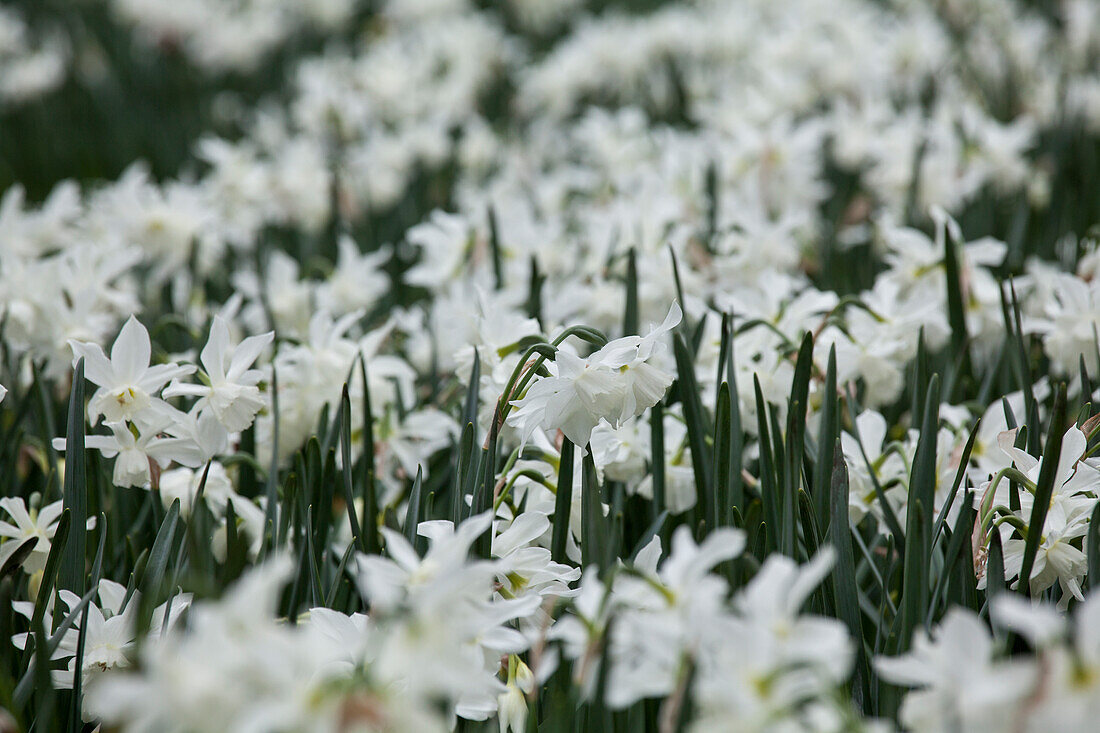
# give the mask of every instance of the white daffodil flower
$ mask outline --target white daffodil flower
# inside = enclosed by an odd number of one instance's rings
[[[250,368],[261,353],[274,340],[274,331],[246,338],[234,346],[231,342],[228,323],[219,315],[214,315],[209,338],[200,355],[203,371],[203,384],[175,382],[163,391],[166,397],[186,395],[200,397],[196,407],[211,410],[228,432],[238,432],[248,428],[265,403],[257,386],[263,377],[263,372]]]
[[[92,396],[88,406],[90,421],[94,426],[102,415],[107,422],[136,421],[158,401],[157,394],[170,380],[193,373],[193,366],[170,363],[150,366],[151,346],[147,329],[132,315],[124,325],[112,347],[109,360],[100,345],[73,340],[69,342],[74,354],[74,366],[79,359],[84,358],[86,378],[100,387]]]
[[[651,361],[666,347],[662,340],[681,320],[682,314],[678,305],[674,303],[665,321],[644,337],[629,336],[609,342],[598,351],[583,359],[564,349],[558,349],[555,361],[548,366],[550,376],[536,380],[521,398],[512,402],[516,409],[508,416],[508,422],[519,429],[525,443],[536,429],[560,429],[570,440],[583,449],[589,442],[593,429],[604,419],[615,428],[628,418],[640,414],[661,399],[675,377]]]

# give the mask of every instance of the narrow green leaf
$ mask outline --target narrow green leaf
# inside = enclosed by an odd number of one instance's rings
[[[804,336],[797,357],[788,409],[788,421],[785,440],[782,507],[781,508],[780,551],[790,557],[795,557],[798,513],[796,509],[798,492],[801,482],[809,383],[812,368],[813,336],[808,331]]]
[[[566,550],[568,537],[570,530],[570,515],[573,491],[574,451],[574,444],[568,439],[563,436],[556,493],[551,545],[553,561],[559,563],[567,562]]]
[[[591,451],[587,450],[582,462],[582,566],[601,564],[606,557],[606,543],[607,533],[604,520],[603,507],[600,497],[600,490]],[[607,567],[601,567],[601,571],[606,571]]]
[[[479,351],[475,345],[472,367],[463,408],[463,424],[473,425],[475,433],[478,420],[481,367]]]
[[[830,457],[833,447],[839,439],[839,419],[835,344],[830,349],[827,366],[817,443],[817,454],[814,468],[812,492],[814,500],[814,506],[819,525],[826,533],[831,523],[830,505],[836,469],[835,460]],[[844,470],[847,475],[846,464]]]
[[[951,232],[951,227],[943,226],[944,242],[944,260],[946,280],[948,318],[951,331],[951,348],[953,353],[963,355],[963,370],[968,369],[969,361],[967,357],[969,346],[963,299],[963,292],[958,257],[958,244]]]
[[[744,513],[745,505],[744,483],[742,478],[744,439],[740,406],[740,398],[737,383],[735,367],[735,346],[732,330],[732,320],[725,325],[729,333],[729,346],[726,356],[726,376],[730,391],[730,438],[729,493],[730,515],[726,520],[726,525],[733,524],[733,514],[737,512]]]
[[[627,269],[625,287],[626,288],[623,331],[624,335],[633,335],[639,333],[638,279],[635,248],[631,247],[627,255]]]
[[[49,600],[55,588],[58,570],[62,554],[66,546],[71,524],[71,511],[66,508],[62,512],[56,527],[50,551],[47,557],[35,602],[35,606],[30,626],[34,628],[44,617]]]
[[[368,548],[368,543],[360,526],[354,501],[351,454],[350,401],[348,386],[345,382],[342,390],[340,410],[339,414],[341,426],[340,442],[342,465],[342,477],[341,488],[343,489],[349,523],[353,539],[358,542],[361,550],[366,553],[373,554],[377,551],[374,547]],[[368,512],[367,517],[373,524],[376,514]],[[371,477],[368,469],[368,482]],[[365,460],[370,461],[369,455]]]
[[[381,549],[377,524],[378,508],[375,483],[375,461],[376,449],[374,437],[374,426],[371,403],[371,393],[365,356],[359,355],[360,376],[363,386],[362,409],[363,416],[362,459],[365,470],[362,493],[363,507],[363,520],[362,524],[363,536],[362,545],[368,554],[376,554]],[[345,420],[349,422],[345,427],[345,436],[350,442],[350,402],[345,411]],[[352,487],[350,480],[350,464],[346,462],[345,476],[348,481],[347,490],[350,494]],[[353,504],[349,502],[349,511],[353,511]],[[349,444],[346,453],[351,453]]]
[[[1045,527],[1045,518],[1049,510],[1060,457],[1066,413],[1066,387],[1062,383],[1057,389],[1049,425],[1047,441],[1043,449],[1043,457],[1036,488],[1034,499],[1019,577],[1018,591],[1026,595],[1030,595],[1030,576]]]
[[[677,334],[674,339],[674,349],[677,368],[680,399],[682,403],[699,502],[702,507],[713,506],[713,482],[711,474],[713,463],[713,457],[708,441],[711,436],[694,372],[693,361],[681,334]]]
[[[759,487],[764,517],[764,521],[771,527],[779,526],[779,506],[776,495],[775,466],[773,459],[767,408],[762,393],[758,377],[754,374],[754,385],[758,426],[758,443],[760,452],[759,463]],[[769,540],[775,532],[769,532]]]
[[[686,302],[682,285],[676,254],[670,243],[668,250],[670,254],[673,272],[674,281],[678,302],[683,306]],[[688,315],[685,311],[678,327],[679,334],[685,337],[691,333],[691,327]]]
[[[477,474],[477,456],[474,441],[474,426],[472,422],[467,422],[460,438],[456,460],[453,504],[452,505],[452,521],[456,526],[466,514],[465,496],[469,494],[473,481],[473,477]]]
[[[147,629],[153,609],[160,594],[172,547],[180,510],[180,501],[177,497],[172,503],[155,537],[140,584],[141,598],[138,621],[140,631]]]
[[[859,587],[856,578],[856,569],[851,530],[849,526],[849,486],[848,471],[839,442],[837,437],[833,444],[833,455],[830,488],[829,518],[828,531],[836,557],[833,575],[834,602],[838,618],[847,626],[856,647],[856,662],[852,687],[856,705],[866,711],[870,701],[870,675],[862,625],[862,617],[859,611]],[[831,354],[830,365],[835,361]],[[824,450],[820,454],[824,459]]]
[[[921,431],[913,461],[910,479],[904,553],[902,605],[902,622],[899,641],[906,649],[913,631],[927,617],[929,597],[929,571],[936,477],[936,448],[938,427],[939,381],[938,375],[932,374],[924,404]]]
[[[72,522],[59,573],[59,587],[72,591],[79,596],[83,595],[86,589],[87,520],[88,516],[85,443],[84,400],[85,389],[84,362],[82,357],[78,362],[74,374],[69,406],[66,439],[66,465],[64,481],[64,505],[72,514]]]
[[[35,730],[54,730],[53,718],[56,708],[55,702],[56,694],[53,687],[49,669],[50,656],[46,632],[42,619],[38,617],[31,626],[35,641],[33,672],[34,690],[37,694],[37,701],[35,719]],[[18,704],[26,703],[25,697],[21,702],[20,687],[16,688],[16,700]]]
[[[713,503],[705,513],[707,526],[712,528],[725,525],[728,520],[731,506],[730,487],[731,472],[730,468],[732,448],[730,391],[728,383],[722,382],[718,388],[717,401],[715,410],[714,449],[715,462],[713,471],[715,486],[713,493]]]
[[[408,542],[415,547],[418,543],[417,529],[421,520],[421,496],[423,480],[423,474],[422,467],[418,465],[417,473],[412,486],[407,504],[404,526],[404,535]]]
[[[1100,572],[1100,504],[1098,504],[1091,514],[1086,542],[1086,551],[1088,567],[1088,572],[1084,581],[1086,589],[1091,587],[1090,579],[1099,577],[1094,572]]]
[[[658,401],[650,411],[650,431],[651,445],[650,472],[653,487],[652,506],[652,514],[655,518],[665,511],[666,505],[665,485],[666,481],[664,431],[664,405],[663,401]]]
[[[992,599],[996,594],[1006,591],[1006,585],[1002,543],[1000,532],[995,528],[991,533],[991,537],[986,566],[986,593],[987,599]]]
[[[539,270],[537,258],[532,254],[530,258],[528,296],[525,306],[528,317],[535,319],[542,325],[542,286],[545,279]]]
[[[938,606],[958,562],[963,556],[963,550],[969,543],[974,522],[974,510],[972,501],[967,501],[963,503],[945,551],[943,565],[929,604],[925,622],[926,626],[930,626],[937,614]],[[967,568],[968,572],[973,573],[973,568]],[[969,551],[964,555],[969,559]]]
[[[495,207],[491,205],[488,208],[489,241],[493,267],[495,290],[501,290],[504,286],[504,273],[502,247],[500,241],[499,230]]]
[[[319,559],[315,549],[314,540],[314,532],[307,530],[313,526],[313,504],[306,508],[307,527],[306,536],[305,559],[310,583],[311,607],[320,607],[323,598]]]
[[[273,532],[279,520],[276,513],[278,508],[278,477],[280,430],[279,390],[277,371],[273,363],[272,368],[272,386],[271,390],[272,408],[272,435],[271,460],[265,485],[266,502],[265,507],[265,530],[261,547],[261,557],[266,557],[270,542],[277,539],[268,532]]]

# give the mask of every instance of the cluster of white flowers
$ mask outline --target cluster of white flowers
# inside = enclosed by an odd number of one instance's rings
[[[714,567],[739,555],[744,547],[744,533],[733,529],[715,530],[698,546],[685,526],[672,536],[672,551],[661,563],[662,547],[657,536],[639,552],[632,566],[617,568],[605,583],[596,568],[587,569],[572,611],[550,629],[549,636],[562,642],[564,654],[574,661],[574,677],[590,692],[601,674],[606,675],[606,700],[611,708],[623,708],[645,698],[683,699],[684,688],[691,678],[700,712],[695,729],[773,730],[775,726],[806,730],[849,730],[856,719],[836,692],[851,671],[852,647],[845,627],[837,620],[801,614],[800,610],[832,565],[832,555],[826,552],[803,567],[782,556],[771,556],[750,583],[729,600],[729,582]],[[604,674],[599,666],[611,665]]]
[[[526,544],[546,529],[547,517],[528,513],[494,536],[492,560],[466,558],[474,539],[490,529],[490,514],[474,516],[456,528],[449,521],[422,522],[418,533],[431,543],[422,558],[402,534],[384,529],[389,557],[360,555],[355,575],[372,613],[347,615],[325,608],[313,608],[292,626],[275,622],[272,613],[292,564],[284,558],[252,572],[223,600],[191,608],[186,630],[149,638],[141,653],[141,672],[109,676],[89,688],[89,710],[126,730],[337,730],[361,724],[376,730],[445,730],[455,714],[478,721],[496,713],[498,700],[510,696],[509,687],[498,679],[503,657],[513,685],[521,662],[513,655],[526,650],[548,619],[544,602],[571,595],[568,585],[581,571],[550,561],[550,552]],[[526,716],[526,702],[521,699],[519,715]],[[257,663],[264,668],[260,675],[251,671]]]
[[[875,661],[881,680],[910,687],[898,720],[911,730],[1083,727],[1098,708],[1089,625],[1100,607],[1087,597],[1090,523],[1100,492],[1092,422],[1068,428],[1056,457],[1035,448],[1055,377],[1084,405],[1100,368],[1100,247],[1083,232],[1068,236],[1054,181],[1073,179],[1048,139],[1069,130],[1090,151],[1100,130],[1100,14],[1092,0],[1067,0],[1044,12],[1014,1],[690,0],[635,14],[583,0],[384,0],[106,0],[100,9],[133,32],[144,53],[179,54],[201,71],[226,120],[199,136],[182,170],[161,178],[136,160],[111,182],[62,181],[40,202],[15,183],[0,196],[0,375],[13,393],[0,414],[1,454],[19,475],[1,477],[0,566],[11,567],[18,613],[30,619],[65,507],[57,495],[67,468],[49,448],[50,400],[63,401],[78,362],[89,385],[86,447],[101,454],[115,492],[97,510],[111,515],[134,488],[146,507],[133,530],[178,501],[181,523],[212,516],[211,557],[226,564],[233,528],[255,567],[218,601],[178,594],[153,612],[152,633],[138,640],[139,597],[107,578],[53,651],[55,685],[85,687],[85,713],[124,730],[450,730],[457,720],[498,720],[502,731],[526,730],[529,706],[555,675],[616,712],[659,697],[670,729],[688,705],[692,730],[849,730],[877,726],[845,694],[860,652],[884,649],[874,633],[855,639],[819,587],[834,571],[827,538],[851,528],[861,585],[895,573],[922,441],[935,444],[930,512],[939,536],[966,537],[978,592],[1009,586],[1058,606],[1035,611],[990,595],[993,617],[1035,646],[1034,657],[1013,656],[972,611],[935,609],[905,655]],[[766,503],[765,457],[795,444],[787,424],[800,342],[809,334],[805,462],[787,455],[794,502],[829,446],[819,446],[831,353],[843,406],[837,428],[849,479],[848,526],[795,533],[793,558],[758,551],[774,539],[773,517],[737,515],[742,528],[706,526],[702,475],[721,466],[712,407],[730,382],[742,454],[734,457],[748,502]],[[71,57],[67,42],[0,8],[0,111],[63,84]],[[584,522],[593,511],[636,541],[641,506],[666,523],[626,561],[586,560]],[[316,556],[315,576],[353,596],[342,613],[311,599],[286,613],[282,590]],[[905,404],[924,404],[922,362],[959,362],[930,436]],[[232,79],[277,75],[253,106],[235,107]],[[339,519],[317,551],[291,530],[307,516]],[[1031,527],[1041,472],[1058,461],[1042,527]],[[65,589],[50,595],[49,632],[82,602]],[[294,482],[333,481],[329,507],[289,490]],[[1035,220],[1051,223],[1054,253],[1029,247]],[[895,608],[859,589],[855,615]],[[109,548],[115,581],[134,571],[121,548]],[[987,577],[995,536],[1005,578]],[[1017,354],[1047,366],[1039,376],[1012,362]],[[1040,539],[1026,579],[1027,537]],[[323,444],[319,468],[302,448]],[[951,561],[935,543],[932,566]],[[1075,632],[1056,614],[1076,611]]]
[[[167,491],[160,492],[167,507],[178,497],[182,512],[188,513],[202,484],[201,474],[208,475],[210,490],[204,493],[205,500],[220,513],[235,494],[222,466],[213,462],[216,456],[228,453],[239,433],[249,427],[265,404],[259,387],[263,374],[251,366],[273,340],[273,333],[250,337],[233,344],[227,322],[218,315],[212,321],[209,339],[198,358],[201,366],[171,363],[150,365],[151,345],[148,330],[133,316],[125,323],[108,357],[97,344],[73,341],[74,365],[83,363],[85,377],[98,387],[88,402],[88,418],[93,427],[101,420],[110,433],[86,435],[84,445],[114,459],[113,482],[119,487],[160,488],[161,479],[167,479]],[[183,396],[196,398],[187,413],[172,406],[165,398]],[[64,451],[66,439],[56,438],[53,447]],[[196,475],[193,469],[207,464],[207,470]],[[182,381],[195,373],[199,383]],[[165,473],[160,473],[175,463],[181,467]]]

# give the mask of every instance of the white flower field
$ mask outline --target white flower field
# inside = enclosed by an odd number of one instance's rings
[[[0,17],[0,733],[407,733],[1001,732],[1091,731],[1100,715],[1100,515],[1100,181],[1100,2],[1078,0],[6,0]]]

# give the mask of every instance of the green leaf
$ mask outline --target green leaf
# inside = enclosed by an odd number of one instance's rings
[[[345,382],[342,392],[339,416],[341,426],[340,443],[342,463],[342,477],[341,486],[343,490],[352,537],[359,545],[362,552],[369,554],[376,554],[377,546],[370,546],[360,526],[354,501],[351,454],[350,401],[348,386]],[[367,512],[366,517],[374,526],[376,513]],[[368,481],[370,481],[370,471],[368,470]],[[369,488],[367,492],[372,493]]]
[[[804,336],[797,358],[788,408],[788,420],[785,438],[786,442],[784,454],[786,461],[783,472],[783,491],[781,511],[780,542],[780,552],[790,557],[795,557],[797,530],[796,526],[798,514],[796,510],[797,496],[801,481],[809,383],[812,366],[813,336],[808,331]]]
[[[38,618],[31,627],[35,640],[33,670],[34,690],[37,694],[37,701],[34,730],[54,730],[53,717],[56,708],[55,701],[56,693],[53,687],[49,669],[50,654],[48,650],[48,641],[42,619]],[[26,699],[20,700],[20,690],[22,684],[16,690],[16,701],[21,704],[25,703]]]
[[[963,372],[969,369],[969,340],[967,331],[963,299],[963,290],[958,259],[958,245],[951,233],[950,227],[944,226],[944,260],[946,280],[948,318],[951,331],[951,349],[953,353],[962,355]]]
[[[607,556],[605,543],[607,538],[599,485],[591,450],[588,450],[582,461],[582,567],[597,564],[601,566],[601,570],[606,571],[607,567],[603,563]]]
[[[640,326],[639,321],[638,290],[638,283],[636,257],[636,250],[632,246],[627,253],[627,269],[625,285],[626,288],[623,331],[624,335],[633,335],[638,334]]]
[[[676,253],[670,243],[668,250],[670,254],[673,272],[674,282],[678,301],[682,306],[686,303],[680,275]],[[691,333],[691,326],[689,322],[688,314],[684,312],[678,328],[680,334],[685,336]]]
[[[532,254],[530,258],[528,296],[525,305],[525,309],[528,316],[538,321],[541,327],[542,321],[541,313],[542,309],[542,287],[545,277],[540,273],[537,258]]]
[[[260,556],[266,558],[270,542],[277,539],[271,535],[275,530],[278,506],[278,471],[280,432],[279,392],[277,371],[273,362],[271,392],[272,406],[272,433],[271,460],[265,487],[266,502],[265,507],[265,528]]]
[[[728,335],[728,349],[726,353],[726,377],[730,390],[730,436],[729,497],[731,514],[726,520],[727,525],[733,522],[732,516],[735,511],[743,513],[745,509],[744,483],[742,477],[742,465],[744,441],[739,393],[737,384],[735,366],[735,345],[732,330],[732,318],[726,318],[724,328]]]
[[[180,510],[180,501],[177,497],[172,503],[158,531],[151,549],[140,584],[141,598],[138,620],[139,630],[143,632],[148,626],[152,612],[157,604],[172,547]]]
[[[59,586],[82,596],[86,589],[86,554],[88,509],[85,446],[84,397],[85,390],[84,361],[82,357],[77,364],[73,379],[73,387],[70,397],[66,438],[66,466],[64,482],[64,505],[72,514],[72,522],[59,573]]]
[[[314,533],[307,528],[313,527],[313,506],[311,503],[307,508],[306,513],[307,525],[306,538],[305,557],[310,584],[311,604],[314,607],[320,606],[323,598],[322,585],[320,574],[320,564],[314,542]]]
[[[488,208],[489,241],[493,267],[495,290],[501,290],[504,286],[504,274],[502,248],[500,243],[499,230],[495,208],[491,204]]]
[[[1057,389],[1049,425],[1047,441],[1043,449],[1043,457],[1036,488],[1034,499],[1019,577],[1018,590],[1025,595],[1030,595],[1030,576],[1045,527],[1045,521],[1050,505],[1060,457],[1066,413],[1066,387],[1062,383]]]
[[[71,524],[71,511],[66,508],[62,512],[56,527],[50,551],[45,564],[36,599],[35,606],[30,627],[34,628],[44,617],[49,600],[54,589],[61,558],[66,546]]]
[[[1086,542],[1086,551],[1088,567],[1088,572],[1084,581],[1086,589],[1092,586],[1089,579],[1099,577],[1094,572],[1100,572],[1100,503],[1098,503],[1091,514]]]
[[[776,527],[779,523],[779,505],[776,499],[776,473],[773,459],[767,407],[763,397],[758,377],[754,374],[754,385],[758,425],[758,443],[760,452],[759,465],[760,482],[759,486],[764,516],[764,520],[769,527]],[[775,532],[768,532],[768,539],[771,540]]]
[[[719,385],[715,413],[714,444],[715,463],[713,472],[715,484],[712,505],[706,508],[705,514],[707,526],[711,528],[722,526],[727,523],[731,506],[730,487],[731,472],[730,467],[732,449],[730,391],[728,383],[724,382]]]
[[[694,373],[693,360],[681,334],[677,334],[674,339],[674,349],[678,375],[679,392],[685,420],[699,502],[702,507],[713,506],[713,482],[711,474],[713,463],[713,457],[708,441],[711,436]]]
[[[348,545],[341,558],[334,581],[325,600],[325,607],[330,608],[335,608],[334,604],[337,590],[341,585],[341,581],[344,577],[346,567],[355,550],[355,543],[351,541]]]
[[[471,493],[473,484],[478,471],[477,450],[475,446],[474,423],[467,422],[460,439],[456,461],[454,491],[452,510],[452,521],[456,526],[468,512],[465,503],[465,497]]]
[[[377,524],[378,508],[375,483],[375,461],[376,449],[374,435],[374,426],[371,403],[371,393],[365,356],[360,353],[359,357],[360,375],[363,386],[362,407],[363,421],[362,452],[362,461],[365,468],[362,493],[363,507],[363,546],[368,554],[376,554],[381,550]],[[350,442],[350,403],[345,408],[344,418],[347,423],[344,427],[345,438]],[[345,476],[348,480],[347,489],[351,493],[350,472],[350,463],[345,460]],[[348,447],[343,458],[349,458],[350,444],[345,442]],[[353,511],[354,504],[349,503],[349,511]]]
[[[859,591],[851,532],[849,525],[849,485],[848,472],[838,437],[834,442],[830,490],[830,512],[828,532],[836,555],[833,577],[834,602],[838,618],[848,627],[849,633],[856,646],[856,661],[853,683],[853,691],[856,705],[867,711],[870,703],[870,674],[859,607]],[[832,354],[830,360],[831,367],[835,360]],[[824,459],[824,450],[820,454]]]
[[[907,645],[914,629],[927,617],[929,601],[929,571],[936,477],[936,450],[938,426],[939,390],[939,378],[934,373],[930,380],[923,411],[923,420],[911,471],[906,525],[903,575],[901,644]]]
[[[89,606],[84,606],[79,632],[76,654],[73,661],[74,673],[69,719],[72,721],[81,720],[83,679],[82,671],[87,638]],[[99,540],[89,584],[90,588],[87,594],[88,602],[98,592],[102,571],[102,564],[107,535],[106,516],[101,513],[98,526]],[[58,643],[62,640],[58,636]]]
[[[952,573],[963,554],[964,546],[969,543],[974,525],[974,513],[973,502],[968,500],[964,502],[960,511],[946,548],[943,565],[929,604],[925,625],[930,625],[935,617],[940,599],[948,586]],[[968,572],[973,573],[973,568],[967,568]],[[965,555],[969,559],[969,552]]]
[[[247,551],[238,531],[236,514],[233,501],[228,501],[226,508],[226,551],[224,569],[223,583],[228,583],[239,577],[247,562]]]
[[[472,367],[463,408],[463,424],[473,425],[475,433],[478,422],[480,379],[481,368],[479,351],[475,345]]]
[[[572,502],[574,461],[574,444],[568,439],[563,436],[555,501],[551,547],[553,562],[562,563],[567,562],[566,550],[568,537],[570,530],[570,514]]]
[[[421,509],[421,496],[423,480],[423,474],[422,467],[418,465],[417,473],[412,486],[407,504],[404,526],[404,535],[408,542],[415,547],[418,543],[417,529],[420,523]]]
[[[665,511],[666,505],[665,483],[666,479],[664,435],[664,405],[663,401],[659,401],[651,408],[649,417],[650,423],[651,453],[649,470],[652,480],[653,491],[652,498],[652,514],[655,518]]]
[[[1007,332],[1015,348],[1013,350],[1015,358],[1013,364],[1016,373],[1017,383],[1023,393],[1025,409],[1025,423],[1030,426],[1027,450],[1033,455],[1038,455],[1040,451],[1039,419],[1038,406],[1033,390],[1034,380],[1031,370],[1027,344],[1025,343],[1020,310],[1014,287],[1010,281],[1007,287],[1011,296],[1011,300],[1002,288],[1001,294],[1002,310]]]
[[[817,454],[814,468],[812,492],[817,520],[823,531],[828,532],[832,515],[829,508],[834,487],[836,470],[835,459],[830,457],[833,447],[839,439],[839,419],[835,344],[830,349],[827,367],[819,429],[817,439]],[[848,470],[845,464],[844,469],[846,475]]]

